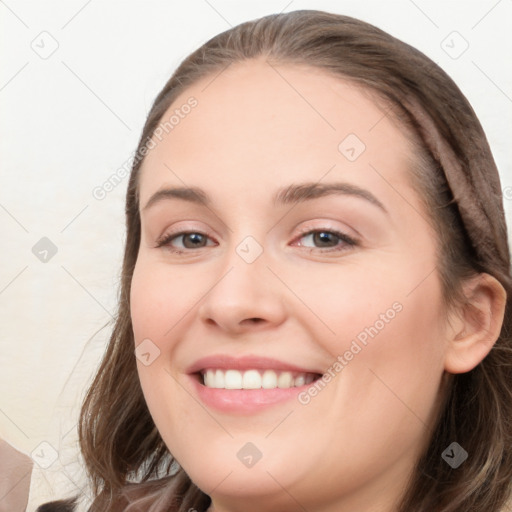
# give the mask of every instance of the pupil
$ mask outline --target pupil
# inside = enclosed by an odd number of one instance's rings
[[[185,247],[191,248],[187,244],[187,240],[190,240],[191,243],[191,247],[196,247],[201,244],[203,237],[201,234],[197,233],[193,233],[184,237],[184,243]]]
[[[332,233],[324,232],[319,232],[314,234],[315,242],[316,244],[317,242],[321,245],[327,243],[327,244],[331,243],[332,246],[333,241],[335,246],[335,240],[331,239],[336,236]]]

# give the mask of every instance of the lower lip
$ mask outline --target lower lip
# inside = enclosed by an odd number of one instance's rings
[[[190,376],[201,401],[207,406],[224,412],[245,414],[258,412],[271,406],[283,403],[292,399],[296,399],[298,394],[314,384],[308,384],[303,386],[290,388],[259,389],[243,390],[238,389],[232,390],[206,387],[197,380],[197,376]]]

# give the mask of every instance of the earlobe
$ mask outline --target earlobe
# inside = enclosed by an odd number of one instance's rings
[[[504,317],[507,296],[505,289],[497,279],[486,273],[481,273],[464,284],[465,303],[458,308],[457,321],[453,324],[457,327],[451,333],[445,356],[445,371],[455,374],[468,372],[478,365],[488,354],[499,337]]]

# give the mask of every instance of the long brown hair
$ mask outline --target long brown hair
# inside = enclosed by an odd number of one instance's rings
[[[422,53],[370,24],[346,16],[310,10],[268,16],[241,24],[212,38],[184,60],[156,98],[143,129],[137,153],[144,149],[171,103],[190,85],[205,77],[213,77],[232,64],[263,56],[270,62],[304,65],[321,69],[364,88],[385,102],[418,149],[411,175],[438,234],[439,255],[438,270],[448,305],[459,299],[462,281],[472,273],[486,272],[496,277],[507,291],[507,309],[500,337],[487,357],[474,370],[451,378],[446,399],[425,452],[419,461],[399,508],[399,512],[495,512],[503,509],[511,491],[512,473],[512,328],[510,261],[501,194],[494,189],[494,200],[483,202],[469,192],[454,198],[440,155],[432,148],[433,133],[448,148],[464,174],[472,179],[498,183],[497,170],[484,132],[468,101],[447,74]],[[133,164],[126,197],[126,220],[127,232],[117,318],[105,356],[83,404],[79,426],[80,446],[91,481],[95,501],[92,510],[147,510],[185,512],[191,508],[204,512],[211,499],[199,490],[173,460],[157,430],[144,400],[137,374],[129,301],[131,281],[140,241],[138,179],[142,158]],[[440,455],[455,440],[471,455],[462,466],[453,471]],[[474,212],[495,219],[490,229],[471,222]],[[413,108],[421,110],[430,123],[429,131],[422,129]]]

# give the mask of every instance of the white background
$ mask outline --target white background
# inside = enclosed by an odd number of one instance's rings
[[[60,497],[78,481],[72,466],[65,462],[74,458],[75,421],[81,397],[108,339],[110,325],[103,329],[115,312],[124,234],[124,199],[126,179],[102,200],[94,199],[92,191],[123,165],[135,148],[147,113],[154,98],[179,62],[206,40],[233,25],[271,13],[301,9],[320,9],[354,16],[374,24],[424,52],[448,72],[469,99],[485,129],[501,174],[503,188],[512,186],[511,134],[512,118],[512,71],[511,0],[447,1],[314,1],[284,0],[235,2],[226,0],[156,1],[54,0],[46,2],[7,0],[0,2],[1,63],[0,68],[1,150],[0,205],[1,260],[0,265],[0,435],[25,453],[46,453],[41,465],[53,464],[46,470],[35,464],[30,510],[53,495]],[[41,262],[31,250],[42,237],[48,237],[59,251],[47,263]],[[456,30],[470,46],[459,58],[452,58],[465,42],[451,33]],[[512,187],[505,201],[509,226],[512,214]],[[454,46],[451,57],[447,52],[446,43]],[[57,47],[51,56],[44,54]]]

